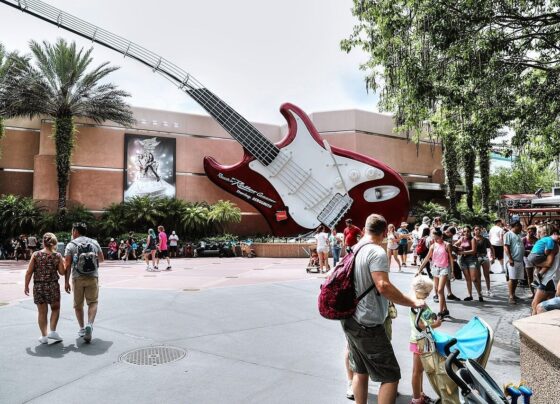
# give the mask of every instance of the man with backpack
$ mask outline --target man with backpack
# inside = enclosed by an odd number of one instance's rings
[[[365,226],[365,235],[353,249],[355,251],[354,272],[353,276],[355,288],[355,295],[359,297],[368,290],[364,297],[359,300],[354,313],[351,317],[342,319],[341,323],[347,339],[349,348],[349,361],[354,375],[352,385],[355,401],[359,404],[366,404],[368,395],[368,378],[381,383],[378,396],[378,404],[394,403],[396,399],[398,384],[401,377],[400,370],[391,343],[383,326],[388,314],[389,301],[405,306],[418,308],[425,306],[423,300],[406,296],[391,283],[388,276],[389,272],[388,259],[382,244],[387,226],[386,220],[381,215],[373,214],[367,218]]]
[[[66,273],[65,274],[65,291],[70,294],[73,287],[74,293],[74,307],[76,316],[80,327],[78,335],[84,338],[84,342],[90,342],[92,338],[93,324],[97,312],[98,302],[98,271],[99,263],[104,261],[101,248],[96,240],[86,237],[87,227],[86,223],[74,223],[72,229],[72,241],[67,245],[64,253]],[[88,306],[88,322],[84,327],[84,298]],[[70,273],[72,275],[72,289],[69,283]]]

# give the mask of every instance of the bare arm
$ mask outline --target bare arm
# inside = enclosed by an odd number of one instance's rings
[[[31,280],[34,269],[35,261],[35,255],[32,255],[32,256],[29,262],[28,268],[25,275],[25,281],[24,286],[25,284],[24,291],[25,295],[29,296],[29,284]]]
[[[65,275],[65,265],[63,260],[61,256],[60,259],[58,261],[58,265],[57,269],[59,274],[61,275]]]
[[[452,250],[452,247],[450,243],[447,243],[446,247],[448,252],[449,260],[449,278],[451,279],[455,279],[453,270],[454,268],[454,262]]]
[[[72,256],[66,256],[65,259],[65,265],[64,263],[65,269],[65,291],[68,293],[72,292],[71,291],[70,283],[69,281],[71,272]]]
[[[504,244],[504,251],[508,259],[508,263],[511,265],[513,265],[513,259],[511,255],[511,252],[510,245],[506,244]]]
[[[414,299],[409,297],[405,295],[392,284],[389,280],[387,272],[380,271],[371,272],[372,279],[378,292],[383,296],[394,303],[404,306],[411,307],[419,308],[424,306],[424,301],[420,299]]]

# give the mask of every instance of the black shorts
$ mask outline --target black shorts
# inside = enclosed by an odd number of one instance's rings
[[[503,260],[504,256],[504,248],[503,246],[499,246],[493,245],[493,247],[495,254],[495,259],[499,260]]]
[[[407,255],[408,253],[408,245],[406,244],[399,244],[398,247],[398,255]]]
[[[169,251],[172,252],[177,252],[177,246],[169,246]]]
[[[389,383],[396,382],[401,379],[400,368],[383,324],[373,327],[364,328],[352,318],[341,320],[342,327],[345,333],[347,339],[349,350],[349,359],[350,365],[353,371],[360,374],[368,374],[372,381],[384,383]]]
[[[158,250],[157,253],[157,257],[160,258],[167,258],[169,256],[168,251],[169,250]]]

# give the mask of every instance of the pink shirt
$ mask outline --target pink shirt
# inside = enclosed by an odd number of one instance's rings
[[[158,234],[159,240],[159,247],[160,251],[164,251],[168,249],[167,244],[167,236],[165,232],[161,232]]]
[[[433,265],[442,268],[449,268],[449,255],[446,246],[445,242],[441,243],[436,242],[434,244],[432,256],[432,261]]]

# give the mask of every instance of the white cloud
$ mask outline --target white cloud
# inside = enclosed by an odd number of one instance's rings
[[[259,122],[283,123],[278,107],[284,102],[292,102],[308,112],[352,108],[374,110],[377,99],[373,94],[366,94],[362,73],[357,67],[368,58],[360,51],[354,51],[348,55],[340,50],[339,41],[349,35],[355,22],[350,10],[351,2],[336,0],[286,0],[279,2],[252,0],[202,2],[197,0],[148,2],[127,0],[113,1],[78,2],[70,0],[50,0],[50,4],[130,40],[166,58],[193,75],[248,119]],[[141,65],[101,46],[95,44],[94,63],[109,62],[123,67],[110,79],[132,94],[130,102],[136,106],[188,112],[203,112],[191,99],[165,80]],[[92,46],[90,42],[7,6],[0,4],[0,39],[7,48],[27,51],[27,44],[30,39],[53,41],[60,37],[76,41],[83,46]]]

